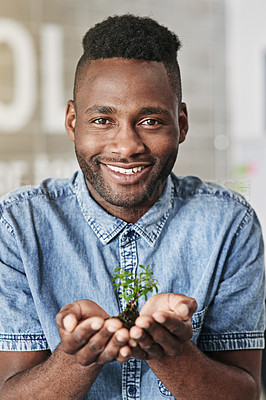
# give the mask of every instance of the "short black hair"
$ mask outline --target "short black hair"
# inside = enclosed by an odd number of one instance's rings
[[[119,58],[140,60],[162,62],[166,69],[171,86],[177,95],[180,102],[182,94],[180,71],[177,59],[177,51],[181,48],[181,43],[177,35],[172,32],[167,28],[161,25],[154,20],[148,17],[140,17],[129,14],[124,15],[109,17],[91,28],[85,35],[83,39],[83,53],[77,65],[75,77],[74,90],[74,99],[75,101],[79,80],[85,71],[84,67],[93,60],[102,59]]]

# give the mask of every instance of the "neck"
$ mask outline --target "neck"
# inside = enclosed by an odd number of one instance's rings
[[[128,223],[132,223],[133,224],[137,222],[152,206],[156,202],[160,196],[164,188],[165,184],[159,187],[157,191],[153,197],[153,200],[149,199],[149,200],[138,205],[130,207],[120,206],[115,205],[108,202],[87,182],[87,186],[92,197],[105,211],[114,216]]]

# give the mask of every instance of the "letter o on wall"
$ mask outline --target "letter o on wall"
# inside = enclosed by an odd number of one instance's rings
[[[0,130],[5,133],[13,133],[19,131],[28,123],[32,116],[35,106],[37,86],[36,77],[36,62],[35,51],[32,38],[28,31],[19,23],[11,19],[0,18],[0,43],[4,43],[9,47],[12,52],[14,63],[14,89],[13,91],[14,95],[12,101],[9,103],[5,103],[0,100]]]

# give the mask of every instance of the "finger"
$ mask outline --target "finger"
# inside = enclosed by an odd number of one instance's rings
[[[152,331],[151,325],[158,328],[158,324],[149,318],[140,319],[139,324],[143,327],[136,326],[132,327],[130,331],[130,335],[131,339],[135,340],[141,350],[139,357],[147,359],[154,358],[160,358],[164,357],[164,352],[160,344],[156,341],[154,339],[150,334]],[[138,350],[134,351],[134,357]]]
[[[158,311],[152,315],[153,318],[156,322],[164,327],[180,340],[184,342],[188,340],[192,337],[193,333],[192,322],[191,318],[185,320],[176,315],[176,313],[172,312],[162,311]]]
[[[56,317],[56,322],[58,326],[71,332],[75,329],[79,321],[87,319],[94,316],[98,316],[104,319],[110,316],[99,306],[95,302],[85,299],[81,299],[83,300],[78,300],[63,307],[59,312]]]
[[[184,320],[187,320],[192,317],[192,315],[196,312],[197,308],[197,303],[195,299],[193,298],[182,295],[177,295],[173,293],[169,293],[168,296],[169,309],[173,311]]]
[[[63,307],[56,316],[56,322],[58,326],[62,329],[65,329],[70,332],[73,331],[78,322],[82,317],[82,311],[79,303],[77,302],[73,302]]]
[[[148,360],[149,358],[147,353],[138,345],[134,348],[131,348],[131,357],[132,357],[139,360]]]
[[[176,313],[179,317],[185,320],[191,318],[197,308],[197,304],[195,299],[186,296],[181,294],[171,293],[160,293],[151,297],[144,305],[140,311],[140,315],[151,315],[157,311],[172,311]]]
[[[119,351],[118,356],[116,358],[117,361],[123,363],[129,360],[129,359],[132,355],[132,351],[130,347],[128,346],[123,346]]]
[[[95,353],[99,353],[103,350],[110,339],[114,334],[117,331],[122,328],[122,322],[119,320],[115,318],[111,318],[107,320],[105,320],[103,325],[101,329],[92,337],[90,341],[89,346]]]
[[[145,360],[148,358],[147,353],[143,350],[142,350],[138,344],[138,342],[130,337],[128,341],[128,345],[130,346],[131,352],[131,357],[136,358],[134,359]]]
[[[61,338],[61,346],[62,350],[69,354],[73,354],[77,352],[81,348],[82,348],[95,333],[101,329],[104,323],[104,319],[97,317],[93,317],[81,322],[71,333],[65,329],[59,328],[59,334]]]
[[[71,332],[75,329],[78,323],[78,319],[77,319],[76,315],[72,314],[67,314],[62,320],[63,326],[66,331]]]
[[[131,348],[127,345],[129,338],[129,331],[125,328],[121,328],[112,336],[106,346],[97,359],[97,363],[101,365],[115,360],[122,362],[126,361],[130,358],[131,352]]]
[[[145,316],[139,317],[136,321],[136,327],[133,327],[131,333],[131,337],[138,341],[139,346],[148,353],[149,358],[161,358],[174,356],[180,354],[184,340],[182,337],[183,333],[181,329],[181,337],[175,335],[162,325],[158,323],[152,319]],[[146,338],[144,335],[139,339],[136,338],[137,334],[133,329],[134,328],[139,328],[141,327],[145,328],[142,330],[148,335]],[[180,320],[180,323],[184,324],[184,322]],[[151,339],[146,339],[148,337]]]
[[[115,318],[108,319],[110,320],[105,321],[103,326],[100,330],[90,337],[88,341],[79,350],[76,354],[78,362],[85,366],[97,361],[97,360],[100,355],[105,349],[109,341],[116,331],[122,328],[122,322]],[[128,339],[128,334],[126,328],[125,331],[127,334]],[[121,348],[124,345],[120,345]],[[116,356],[118,353],[117,349]]]
[[[170,332],[175,336],[181,341],[185,341],[189,340],[192,336],[193,332],[192,327],[192,323],[191,319],[185,321],[178,317],[174,312],[168,311],[159,311],[155,313],[151,317],[144,315],[138,317],[135,322],[135,326],[143,329],[150,333],[158,329],[160,325]],[[133,330],[134,326],[130,332],[136,332]],[[134,340],[135,337],[131,335]]]

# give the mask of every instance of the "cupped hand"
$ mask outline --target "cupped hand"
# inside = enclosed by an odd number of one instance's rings
[[[154,359],[161,359],[176,356],[181,353],[184,343],[190,339],[193,333],[192,324],[192,317],[198,307],[195,299],[180,294],[168,293],[161,293],[151,297],[143,307],[135,323],[135,326],[130,329],[130,343],[132,347],[132,356],[136,358],[149,360]]]
[[[127,361],[131,355],[131,350],[128,344],[129,337],[129,333],[127,329],[123,328],[121,321],[115,318],[111,318],[102,308],[92,301],[84,299],[76,301],[63,307],[57,315],[56,320],[58,327],[59,334],[61,339],[60,349],[66,353],[74,355],[79,363],[85,366],[94,363],[101,365],[116,360],[122,362]]]

